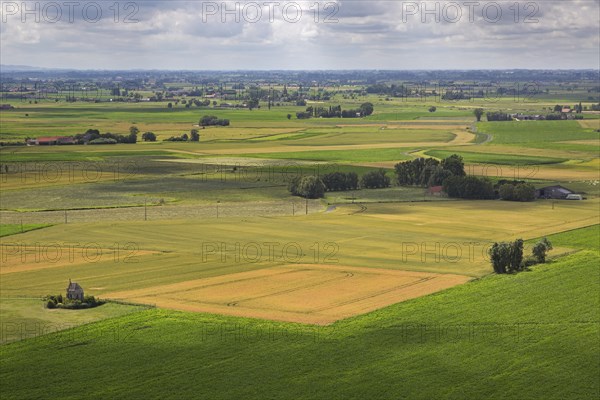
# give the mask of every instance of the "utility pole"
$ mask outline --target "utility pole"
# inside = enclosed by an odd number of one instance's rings
[[[306,215],[308,215],[308,198],[306,198],[305,209],[306,213],[305,211]]]
[[[67,209],[65,209],[64,212],[64,216],[65,224],[69,223],[68,222],[67,213]]]
[[[145,199],[144,208],[144,220],[147,221],[147,199]]]
[[[219,218],[219,205],[220,201],[219,200],[217,201],[216,210],[217,218]]]

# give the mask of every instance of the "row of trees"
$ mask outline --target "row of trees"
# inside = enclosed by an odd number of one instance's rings
[[[326,189],[325,185],[321,179],[317,176],[309,175],[311,176],[297,177],[291,180],[289,184],[288,189],[292,195],[297,196],[303,197],[309,199],[315,199],[324,197],[324,194]]]
[[[172,136],[168,139],[164,139],[164,141],[175,142],[188,142],[186,141],[195,142],[199,142],[200,138],[199,131],[196,129],[192,129],[189,135],[186,133],[178,137],[174,136]]]
[[[361,187],[369,189],[374,189],[385,188],[390,186],[391,182],[390,178],[386,175],[386,171],[383,169],[379,169],[377,170],[368,172],[362,176],[361,181]]]
[[[206,107],[210,106],[211,102],[211,101],[206,99],[204,100],[191,99],[189,100],[181,100],[181,104],[185,106],[185,108],[191,108],[192,105],[195,105],[197,107]],[[150,101],[162,101],[162,98],[152,97],[151,96]],[[167,107],[167,108],[172,109],[174,105],[173,102],[168,102]],[[176,100],[174,101],[175,105],[178,105],[180,101]],[[212,103],[216,108],[217,103],[218,102],[214,101]]]
[[[311,199],[322,198],[326,191],[339,191],[354,190],[360,187],[365,188],[372,189],[389,187],[391,182],[384,169],[372,171],[365,174],[359,179],[357,174],[353,172],[346,173],[336,172],[320,176],[312,176],[296,177],[290,181],[288,189],[292,195]]]
[[[211,115],[205,115],[200,119],[199,124],[201,126],[229,126],[231,122],[227,119],[219,119],[218,117]]]
[[[459,176],[453,175],[443,180],[443,190],[449,197],[453,198],[486,200],[496,198],[492,182],[487,178],[480,178],[473,176]]]
[[[512,117],[508,114],[500,112],[488,112],[486,115],[488,121],[512,121]]]
[[[353,172],[346,173],[340,172],[334,172],[322,176],[321,179],[325,186],[326,191],[342,191],[353,190],[358,189],[359,185],[359,179],[357,174]]]
[[[374,112],[374,107],[372,103],[368,102],[363,104],[357,109],[343,110],[341,106],[331,106],[327,108],[323,107],[317,107],[309,106],[305,112],[297,112],[295,116],[299,119],[308,119],[313,117],[318,118],[355,118],[369,116]]]
[[[546,262],[547,252],[553,249],[551,242],[547,238],[543,238],[533,246],[531,255],[525,258],[523,257],[524,243],[522,239],[518,239],[513,242],[508,242],[494,243],[490,249],[489,253],[494,271],[499,274],[514,273],[522,271],[530,266]]]

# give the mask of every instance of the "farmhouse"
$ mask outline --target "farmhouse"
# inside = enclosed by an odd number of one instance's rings
[[[536,198],[555,199],[565,199],[574,192],[564,187],[559,185],[551,186],[541,188],[536,191]]]
[[[31,139],[27,141],[27,145],[64,145],[75,144],[75,140],[71,137],[61,136],[54,136],[52,137],[42,137],[35,139]]]
[[[69,280],[69,284],[67,288],[67,299],[83,301],[84,297],[84,293],[83,289],[79,284],[75,282],[71,282],[71,280]]]
[[[543,120],[546,118],[542,115],[537,114],[535,115],[531,115],[525,114],[518,113],[514,114],[511,114],[511,117],[519,121],[526,120]]]

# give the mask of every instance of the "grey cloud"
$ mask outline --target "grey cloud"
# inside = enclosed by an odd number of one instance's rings
[[[41,66],[74,67],[87,67],[91,64],[107,68],[138,68],[141,59],[145,68],[196,68],[199,59],[211,68],[379,68],[440,68],[439,58],[444,57],[444,66],[450,68],[476,68],[513,67],[517,68],[566,67],[596,68],[600,57],[598,31],[598,1],[539,1],[538,24],[515,23],[510,14],[497,23],[489,23],[479,14],[472,24],[465,15],[460,22],[421,23],[419,14],[403,22],[401,1],[337,0],[339,6],[338,23],[315,23],[310,8],[315,1],[299,1],[305,11],[303,19],[295,24],[285,21],[276,12],[276,22],[270,23],[266,14],[256,23],[230,21],[224,24],[217,17],[202,22],[202,1],[136,1],[138,23],[128,24],[114,20],[108,11],[99,22],[92,24],[79,18],[73,23],[39,24],[12,19],[0,26],[3,63],[21,64],[36,63]],[[106,10],[115,2],[95,0]],[[557,57],[557,49],[568,52],[568,57]],[[505,10],[516,1],[499,2]],[[128,1],[117,1],[122,8]],[[320,7],[331,1],[321,0]],[[120,18],[126,13],[121,9]]]

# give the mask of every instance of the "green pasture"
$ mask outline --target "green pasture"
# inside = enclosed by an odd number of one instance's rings
[[[33,230],[40,229],[50,226],[47,224],[0,224],[0,237],[9,236],[30,231]]]
[[[401,303],[325,327],[319,327],[153,309],[126,315],[64,331],[0,346],[1,397],[8,399],[52,397],[77,398],[81,392],[91,399],[136,397],[158,399],[177,391],[179,398],[348,398],[431,399],[496,398],[499,392],[505,399],[542,398],[580,399],[597,397],[600,390],[598,352],[600,279],[596,244],[590,245],[598,230],[598,226],[554,236],[553,241],[556,246],[577,246],[579,252],[518,275],[492,276],[432,295]],[[69,365],[69,380],[56,379],[56,365]]]

